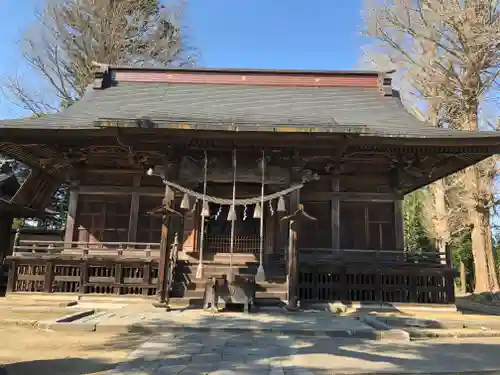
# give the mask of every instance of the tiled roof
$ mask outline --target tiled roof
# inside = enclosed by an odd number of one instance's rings
[[[147,118],[160,127],[180,127],[192,129],[245,131],[287,131],[336,132],[343,133],[348,132],[391,137],[428,137],[432,138],[465,137],[481,137],[499,134],[492,132],[466,132],[434,128],[418,120],[406,110],[397,96],[384,96],[378,88],[348,87],[279,87],[244,85],[228,85],[171,83],[120,82],[108,88],[99,90],[90,89],[83,99],[61,113],[44,117],[0,121],[0,127],[70,129],[88,129],[98,126],[101,120],[134,120]]]

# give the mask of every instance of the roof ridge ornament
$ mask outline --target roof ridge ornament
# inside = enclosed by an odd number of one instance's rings
[[[93,89],[104,89],[109,87],[111,82],[109,64],[105,64],[93,61],[92,65],[94,69],[94,80],[92,85]]]
[[[378,79],[379,89],[385,97],[386,96],[394,96],[393,94],[392,81],[392,77],[388,76],[391,72],[386,72],[388,73],[380,73]]]

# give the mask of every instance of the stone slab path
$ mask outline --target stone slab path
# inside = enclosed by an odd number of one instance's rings
[[[95,325],[97,331],[102,330],[111,330],[115,328],[118,332],[121,327],[143,327],[153,331],[158,330],[165,331],[172,330],[216,332],[221,331],[240,333],[251,331],[256,332],[266,332],[307,335],[322,335],[340,337],[352,336],[368,338],[374,337],[374,328],[352,317],[337,316],[331,313],[322,311],[293,313],[274,310],[247,314],[236,312],[213,313],[200,310],[180,310],[167,312],[159,309],[147,311],[140,307],[135,309],[131,306],[126,308],[110,311],[99,312],[94,315],[69,323],[76,326],[81,325],[87,327]]]
[[[227,332],[197,333],[165,333],[157,336],[142,345],[131,354],[129,362],[120,365],[108,374],[121,375],[163,375],[172,374],[181,375],[200,374],[221,375],[238,374],[283,375],[287,374],[300,375],[384,373],[402,374],[407,373],[463,373],[471,371],[477,372],[500,369],[500,339],[471,339],[396,343],[340,338],[297,337],[286,335],[261,334],[251,333],[236,335]]]

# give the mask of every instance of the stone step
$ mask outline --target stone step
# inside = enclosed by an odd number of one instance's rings
[[[223,265],[203,264],[203,274],[205,278],[214,276],[218,276],[229,273],[232,269],[227,265]],[[187,278],[194,279],[197,271],[198,265],[178,265],[175,270],[176,279],[182,278],[183,279]],[[253,276],[257,273],[258,265],[233,265],[232,270],[233,274],[248,276]],[[274,265],[271,267],[264,267],[266,275],[273,277],[281,276],[284,277],[286,273],[285,268],[278,265]]]
[[[229,264],[231,263],[236,264],[259,263],[259,254],[234,253],[231,257],[231,254],[225,253],[217,253],[215,254],[204,254],[203,259],[204,264]],[[198,264],[199,260],[199,253],[179,253],[179,261],[185,261],[192,264]],[[274,254],[269,254],[271,255],[266,255],[264,261],[267,263],[285,263],[285,259],[284,255]]]
[[[280,282],[261,282],[256,284],[256,292],[265,291],[281,291],[286,290],[286,284],[284,279]],[[180,282],[175,282],[172,287],[172,289],[193,290],[204,290],[206,283],[204,280],[196,280],[187,284]]]
[[[203,299],[204,295],[204,289],[199,289],[193,290],[181,291],[173,289],[170,295],[172,299],[180,298]],[[275,290],[277,291],[256,291],[256,298],[274,299],[278,299],[285,300],[287,294],[286,290],[279,290],[281,291]]]

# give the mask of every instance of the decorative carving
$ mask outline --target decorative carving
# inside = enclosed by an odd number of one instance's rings
[[[233,181],[233,175],[231,167],[231,160],[228,158],[209,157],[207,177],[208,181],[216,182],[229,183]],[[179,180],[183,182],[201,182],[203,178],[203,173],[202,162],[193,157],[188,156],[184,156],[180,162],[179,175]],[[254,161],[247,158],[241,158],[238,162],[236,176],[238,182],[257,183],[261,182],[261,171],[257,160]],[[288,184],[290,179],[290,174],[287,168],[272,165],[268,165],[266,169],[265,184]]]

